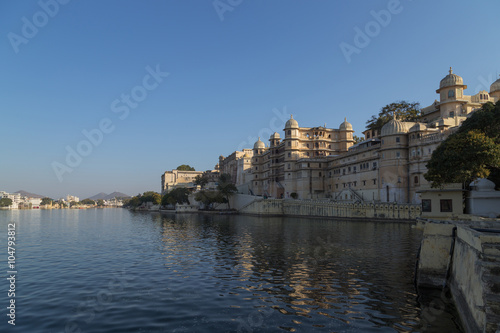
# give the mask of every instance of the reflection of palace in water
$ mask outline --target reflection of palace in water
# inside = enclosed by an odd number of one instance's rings
[[[317,317],[322,317],[327,322],[335,319],[349,325],[359,319],[372,320],[371,315],[385,319],[380,321],[384,326],[398,317],[417,322],[418,312],[411,310],[397,317],[398,308],[391,308],[388,304],[412,302],[417,296],[412,293],[400,293],[400,290],[414,290],[412,278],[413,264],[409,264],[408,258],[414,258],[420,238],[410,225],[392,224],[380,224],[367,222],[311,221],[298,218],[261,218],[246,216],[222,216],[180,215],[171,215],[175,222],[167,215],[159,217],[163,225],[165,266],[178,269],[179,277],[188,279],[187,273],[180,271],[184,268],[188,271],[196,267],[221,284],[229,295],[242,297],[259,309],[269,307],[284,315],[293,315],[297,318],[315,318],[315,322],[322,324]]]
[[[421,203],[417,193],[423,185],[429,185],[422,175],[427,171],[425,166],[434,150],[447,136],[455,131],[468,116],[487,102],[497,102],[500,98],[500,78],[491,84],[489,93],[483,90],[474,95],[465,95],[464,91],[467,87],[460,76],[454,74],[450,68],[449,74],[442,79],[436,92],[440,99],[422,109],[422,114],[418,122],[401,121],[395,118],[382,127],[380,133],[367,130],[363,132],[365,140],[354,145],[352,125],[345,119],[338,128],[314,127],[300,127],[298,121],[292,117],[286,122],[283,139],[278,132],[270,136],[268,146],[260,138],[254,145],[253,150],[246,149],[241,152],[235,152],[226,158],[219,157],[219,171],[225,173],[229,173],[242,193],[278,198],[296,197],[302,199],[330,198],[338,201],[355,202],[371,201],[382,202],[398,202]]]

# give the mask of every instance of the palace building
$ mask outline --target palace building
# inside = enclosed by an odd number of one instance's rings
[[[419,190],[428,184],[423,175],[427,172],[426,165],[436,147],[452,133],[456,131],[463,121],[486,102],[497,102],[500,98],[500,78],[490,86],[489,92],[483,90],[473,96],[465,95],[464,91],[467,87],[460,76],[454,74],[450,68],[449,74],[442,79],[436,92],[440,96],[431,105],[423,108],[421,116],[418,122],[401,121],[395,118],[384,125],[379,133],[368,130],[364,132],[364,141],[354,144],[352,126],[345,118],[338,129],[322,127],[300,127],[298,121],[291,116],[284,127],[284,139],[278,132],[270,136],[268,146],[260,139],[254,144],[252,152],[247,149],[242,152],[234,152],[228,159],[221,157],[218,164],[231,175],[242,193],[276,198],[325,199],[349,202],[383,202],[420,203]]]

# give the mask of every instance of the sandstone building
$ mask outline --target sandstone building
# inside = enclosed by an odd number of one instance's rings
[[[230,173],[235,183],[243,193],[276,198],[323,199],[351,202],[363,202],[368,201],[381,202],[420,203],[419,190],[428,184],[423,176],[427,170],[425,166],[435,148],[449,135],[454,132],[469,115],[487,102],[495,102],[500,100],[500,78],[490,86],[489,92],[483,90],[473,96],[465,95],[464,91],[467,87],[460,76],[454,74],[450,68],[449,74],[442,79],[436,92],[440,96],[431,105],[423,108],[421,117],[418,122],[401,121],[395,118],[384,125],[379,133],[368,130],[364,132],[364,141],[354,145],[352,125],[345,119],[337,129],[322,127],[299,127],[297,120],[292,117],[286,122],[283,139],[279,133],[274,133],[269,139],[268,145],[259,139],[254,145],[252,152],[247,149],[241,152],[235,152],[227,158],[221,156],[219,163],[222,172]]]

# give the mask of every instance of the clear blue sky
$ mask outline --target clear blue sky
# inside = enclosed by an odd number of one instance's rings
[[[48,15],[37,1],[0,1],[1,62],[0,97],[1,104],[0,189],[13,192],[21,189],[57,198],[70,193],[84,198],[100,192],[120,191],[132,195],[149,190],[160,191],[160,174],[181,164],[190,164],[198,170],[212,169],[221,155],[227,155],[241,147],[251,148],[258,135],[283,128],[284,122],[277,114],[293,114],[301,126],[319,126],[338,127],[346,116],[359,136],[367,120],[386,104],[403,99],[429,105],[438,97],[435,91],[451,65],[463,78],[470,94],[489,87],[500,71],[500,44],[498,40],[500,3],[496,1],[459,1],[401,0],[399,4],[389,1],[231,0],[221,0],[218,13],[212,1],[70,1],[55,8],[53,0],[42,0]],[[351,54],[349,63],[340,46],[342,42],[355,47],[356,27],[371,34],[369,41],[358,38],[357,52]],[[98,128],[101,121],[109,132],[94,138],[98,144],[86,147],[82,131]],[[67,148],[77,150],[78,144],[85,154],[80,161],[72,160],[73,168],[66,162]],[[121,98],[132,93],[139,102],[130,107]],[[391,17],[381,15],[377,24],[371,11],[378,13],[384,9]],[[165,73],[155,79],[148,75],[148,68]],[[53,165],[59,168],[59,179]]]

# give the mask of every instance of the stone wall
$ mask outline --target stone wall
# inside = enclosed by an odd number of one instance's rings
[[[447,221],[428,221],[425,225],[423,238],[419,257],[417,277],[417,286],[422,287],[428,287],[442,289],[446,286],[450,289],[457,309],[467,332],[498,332],[500,328],[500,232],[497,228],[499,223]]]
[[[406,220],[413,220],[420,216],[421,212],[421,206],[409,204],[366,204],[343,203],[328,201],[292,200],[270,199],[258,199],[240,209],[240,213],[258,215],[273,215],[296,216],[333,217],[360,218],[395,219]]]

